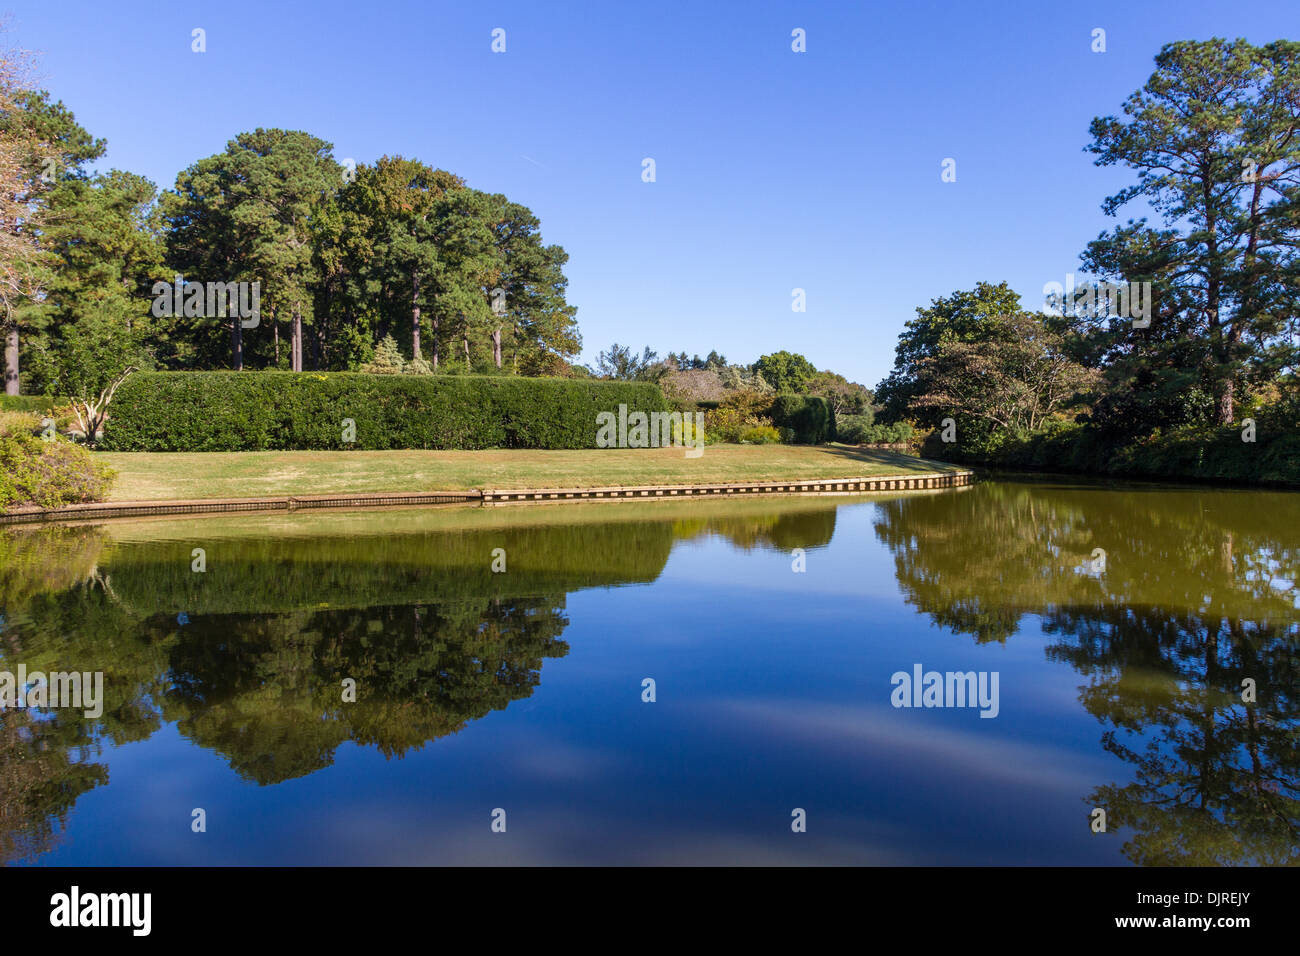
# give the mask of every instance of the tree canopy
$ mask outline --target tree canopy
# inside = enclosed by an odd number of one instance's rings
[[[462,177],[414,158],[384,155],[371,164],[343,165],[335,160],[331,144],[302,130],[263,128],[237,134],[220,153],[194,161],[165,192],[140,176],[117,170],[91,175],[87,165],[103,156],[108,146],[78,124],[72,111],[32,85],[29,55],[11,50],[0,53],[0,319],[5,339],[6,392],[68,391],[73,380],[112,382],[125,367],[355,370],[374,362],[381,343],[392,337],[405,372],[565,373],[581,347],[574,307],[567,302],[566,251],[542,239],[540,219],[529,209],[503,195],[470,188]],[[155,309],[161,289],[172,300],[172,289],[186,304]],[[244,304],[255,303],[256,316],[244,315]]]

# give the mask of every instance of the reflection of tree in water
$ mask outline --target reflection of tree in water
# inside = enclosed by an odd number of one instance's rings
[[[1055,531],[1074,550],[1085,549],[1086,532],[1080,530],[1082,516],[1063,502],[1051,506],[1029,491],[988,484],[960,493],[897,498],[880,503],[875,528],[877,537],[893,551],[897,576],[906,601],[932,617],[936,623],[957,633],[970,633],[980,641],[1003,641],[1016,631],[1026,607],[1012,603],[1007,574],[1018,576],[1018,593],[1031,603],[1045,597],[1050,587],[1048,577],[1068,569],[1055,561],[1049,536]],[[1033,581],[1026,577],[1048,560],[1053,566]]]
[[[837,509],[832,505],[817,510],[784,512],[779,511],[749,515],[721,516],[709,516],[676,520],[673,525],[674,536],[680,539],[688,539],[711,533],[721,536],[736,547],[746,550],[763,547],[786,551],[796,548],[811,548],[824,546],[830,542],[834,532]]]
[[[1300,864],[1300,632],[1295,585],[1300,579],[1300,500],[1295,495],[1188,490],[1127,492],[986,484],[964,495],[891,501],[881,506],[878,533],[894,550],[900,583],[909,600],[938,623],[981,640],[1002,639],[1017,630],[1024,614],[1037,614],[1056,641],[1046,649],[1049,658],[1068,662],[1088,678],[1079,700],[1105,727],[1102,745],[1135,768],[1132,783],[1102,785],[1086,796],[1088,805],[1107,808],[1110,828],[1129,827],[1124,853],[1135,863],[1150,865]],[[1087,563],[1096,547],[1106,550],[1105,572],[1091,570]],[[1242,703],[1242,680],[1256,682],[1258,703]]]
[[[163,715],[192,740],[223,755],[240,775],[264,785],[307,774],[332,763],[334,750],[345,740],[376,747],[388,757],[400,756],[533,692],[544,658],[564,656],[568,648],[558,637],[566,625],[561,596],[512,602],[488,601],[442,605],[378,607],[273,616],[210,615],[185,628],[171,658],[170,685],[162,701]],[[342,702],[342,679],[356,680],[356,703]]]
[[[1134,862],[1147,865],[1300,864],[1300,712],[1296,711],[1300,672],[1297,627],[1267,626],[1235,619],[1164,614],[1158,609],[1114,609],[1105,621],[1091,615],[1082,623],[1072,611],[1053,614],[1048,628],[1070,639],[1049,649],[1050,656],[1071,662],[1090,679],[1081,690],[1082,704],[1108,728],[1102,738],[1104,748],[1135,766],[1134,782],[1101,786],[1088,796],[1089,805],[1107,808],[1110,826],[1132,828],[1124,852]],[[1250,705],[1242,701],[1243,679],[1255,680],[1259,702]]]
[[[105,713],[96,721],[70,711],[0,711],[0,862],[34,858],[49,849],[78,795],[109,781],[108,766],[95,760],[103,745],[147,739],[166,719],[197,744],[220,753],[242,777],[268,785],[330,766],[337,748],[348,740],[397,758],[533,692],[544,659],[565,655],[565,593],[576,588],[652,581],[661,573],[675,539],[717,532],[739,547],[815,547],[831,540],[835,507],[769,509],[748,503],[712,503],[706,517],[675,522],[673,505],[656,505],[652,514],[618,511],[637,520],[458,527],[382,534],[233,535],[209,547],[207,573],[190,570],[192,543],[164,535],[117,542],[96,526],[9,529],[0,534],[0,669],[103,671]],[[495,546],[507,550],[509,573],[492,574],[489,561]],[[344,677],[357,681],[356,703],[341,699]]]
[[[29,671],[96,670],[104,672],[104,713],[96,720],[85,719],[82,712],[62,709],[7,709],[0,711],[0,864],[31,859],[50,849],[78,796],[109,781],[108,767],[95,761],[104,740],[117,744],[148,738],[160,723],[148,700],[166,658],[156,629],[142,625],[109,599],[98,567],[107,539],[97,527],[53,527],[10,532],[0,536],[0,669],[13,672],[23,663]]]
[[[98,748],[78,720],[26,710],[0,709],[0,864],[28,861],[51,849],[72,805],[84,793],[108,781],[108,768],[88,759]]]

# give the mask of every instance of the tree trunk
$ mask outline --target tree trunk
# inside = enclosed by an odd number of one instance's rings
[[[412,297],[411,301],[412,311],[412,354],[413,360],[421,358],[420,327],[420,311],[418,300],[420,285],[418,272],[412,274]]]
[[[1235,411],[1235,384],[1233,379],[1230,375],[1222,380],[1219,391],[1217,409],[1219,424],[1224,425],[1229,425],[1233,423]]]
[[[387,309],[381,309],[381,312],[375,335],[375,341],[377,345],[381,341],[389,334],[390,326]],[[386,303],[389,299],[387,283],[383,283],[379,291],[378,301]]]
[[[274,366],[278,370],[280,355],[280,340],[278,324],[278,320],[275,315],[274,310],[272,310],[272,324],[274,332]]]
[[[296,300],[293,305],[292,316],[291,359],[291,370],[295,372],[303,372],[303,367],[302,359],[303,355],[302,346],[302,325],[300,305]]]
[[[6,331],[4,352],[5,366],[4,374],[5,394],[16,397],[19,393],[19,334],[16,327],[12,327]]]
[[[231,340],[232,344],[232,368],[237,371],[241,371],[243,366],[243,356],[242,325],[240,316],[236,314],[232,318]]]
[[[1245,326],[1255,318],[1259,311],[1259,301],[1256,291],[1259,287],[1258,266],[1258,244],[1261,221],[1259,208],[1264,186],[1264,178],[1260,177],[1255,181],[1249,208],[1248,240],[1243,259],[1243,270],[1246,274],[1245,292],[1238,309],[1236,321],[1229,327],[1227,335],[1227,353],[1234,357]],[[1230,375],[1221,388],[1218,398],[1217,412],[1220,424],[1231,424],[1235,416],[1235,378]]]
[[[499,326],[493,331],[492,336],[495,366],[499,371],[502,366],[502,350],[501,346],[502,336],[502,330]]]
[[[439,329],[439,320],[436,313],[431,320],[431,352],[432,350],[431,362],[432,368],[435,373],[438,371],[440,358],[439,351],[438,333]]]
[[[1220,425],[1232,424],[1233,406],[1233,380],[1235,375],[1221,322],[1220,306],[1221,278],[1218,260],[1217,223],[1212,204],[1212,181],[1207,178],[1202,185],[1203,199],[1207,216],[1206,227],[1207,237],[1206,311],[1211,349],[1211,353],[1219,360],[1224,371],[1218,390],[1217,412]]]

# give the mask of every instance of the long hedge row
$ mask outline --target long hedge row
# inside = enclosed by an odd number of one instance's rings
[[[597,415],[627,405],[630,411],[666,411],[669,407],[660,389],[653,384],[515,377],[374,375],[355,373],[185,372],[135,373],[122,384],[112,404],[101,447],[121,451],[196,451],[388,449],[596,448]],[[355,435],[348,433],[346,419],[354,423]]]

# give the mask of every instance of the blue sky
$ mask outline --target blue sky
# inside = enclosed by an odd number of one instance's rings
[[[981,281],[1008,281],[1036,308],[1044,285],[1074,271],[1085,243],[1113,223],[1100,210],[1101,200],[1130,180],[1122,170],[1096,168],[1085,151],[1091,117],[1113,113],[1149,76],[1157,49],[1170,40],[1241,36],[1258,43],[1300,35],[1300,5],[1293,0],[1170,2],[1020,2],[632,3],[255,2],[169,3],[8,0],[13,42],[40,51],[43,83],[110,147],[101,167],[131,169],[169,188],[181,169],[256,126],[304,129],[334,144],[336,158],[366,162],[388,153],[418,158],[533,208],[546,240],[563,244],[587,362],[611,342],[704,354],[714,347],[736,362],[783,348],[872,386],[889,370],[898,333],[918,305]],[[191,52],[191,30],[206,30],[206,53]],[[792,289],[806,289],[807,312],[791,311]],[[956,159],[957,182],[941,182],[943,159]],[[1106,53],[1091,52],[1093,28],[1106,30]],[[806,30],[807,53],[790,50],[794,28]],[[640,178],[645,156],[656,160],[656,183]],[[506,52],[491,52],[493,29],[505,29]]]

